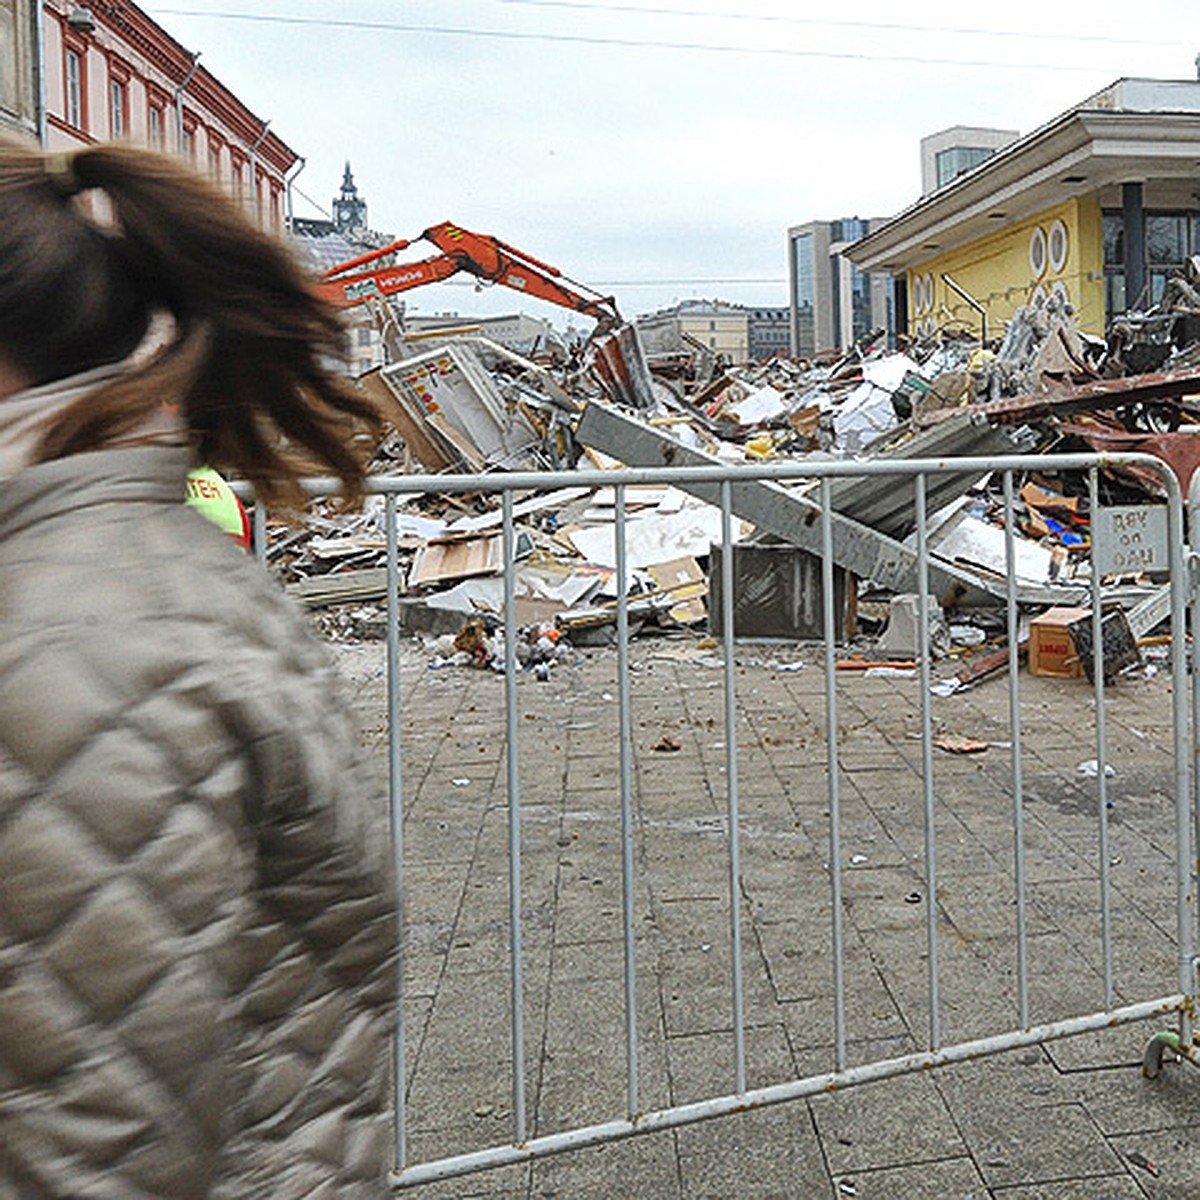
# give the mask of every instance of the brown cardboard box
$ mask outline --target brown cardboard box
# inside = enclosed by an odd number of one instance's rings
[[[1091,609],[1075,607],[1055,607],[1030,621],[1028,665],[1030,674],[1068,678],[1083,677],[1084,671],[1069,626],[1074,622],[1089,615]]]

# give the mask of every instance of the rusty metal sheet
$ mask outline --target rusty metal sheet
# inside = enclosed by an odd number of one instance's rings
[[[1147,453],[1162,459],[1171,467],[1179,480],[1186,500],[1193,472],[1200,466],[1200,437],[1193,433],[1131,433],[1099,429],[1090,425],[1078,425],[1063,423],[1058,426],[1059,432],[1079,438],[1097,452],[1130,453]],[[1165,493],[1160,478],[1151,470],[1134,466],[1115,467],[1126,478],[1136,480],[1151,496],[1162,497]]]
[[[990,420],[999,424],[1012,424],[1091,409],[1112,408],[1150,400],[1178,399],[1191,392],[1200,392],[1200,366],[1182,371],[1155,373],[1112,379],[1096,380],[1077,386],[982,403],[972,407],[972,411],[983,413]]]

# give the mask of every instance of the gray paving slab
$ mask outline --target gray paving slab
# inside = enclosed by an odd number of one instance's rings
[[[999,1188],[994,1189],[989,1193],[997,1200],[1139,1200],[1147,1194],[1138,1184],[1136,1180],[1125,1174],[1102,1177],[1093,1176],[1083,1180],[1072,1179],[1058,1180],[1048,1184]]]
[[[835,1176],[833,1194],[840,1200],[845,1197],[858,1197],[864,1200],[909,1200],[913,1197],[937,1197],[941,1200],[986,1200],[991,1195],[970,1158],[965,1155],[920,1162],[894,1167],[873,1168]]]
[[[836,1177],[871,1168],[895,1167],[923,1159],[966,1156],[969,1146],[941,1092],[927,1075],[898,1077],[879,1087],[875,1084],[815,1098],[809,1103],[831,1171]]]
[[[633,1138],[605,1146],[585,1149],[542,1159],[530,1167],[530,1182],[526,1196],[532,1200],[606,1200],[619,1196],[661,1197],[665,1200],[690,1200],[690,1195],[682,1189],[679,1171],[679,1156],[674,1137],[669,1134]]]
[[[1174,1063],[1153,1083],[1138,1070],[1146,1037],[1166,1021],[1097,1032],[805,1098],[417,1188],[422,1198],[456,1197],[910,1197],[1103,1198],[1200,1196],[1200,1147],[1193,1129],[1200,1074]],[[915,680],[871,680],[856,672],[837,680],[844,1064],[853,1069],[915,1053],[931,1044],[928,913],[936,915],[940,1044],[1010,1032],[1020,1027],[1009,692],[1003,679],[931,703],[935,731],[989,740],[979,755],[931,751],[937,853],[935,895],[926,878],[921,694]],[[400,679],[405,820],[407,1133],[410,1162],[504,1145],[513,1137],[508,843],[503,680],[490,672],[429,668],[419,646],[404,644]],[[628,1106],[616,654],[602,649],[555,670],[548,684],[518,681],[526,1132],[540,1137],[623,1116]],[[639,1111],[726,1095],[735,1089],[724,675],[690,639],[633,644],[633,848]],[[763,647],[737,650],[740,875],[734,892],[744,971],[742,991],[747,1080],[752,1089],[822,1074],[838,1063],[824,676],[815,650],[789,649],[805,669],[781,673]],[[1031,1020],[1076,1016],[1103,1005],[1097,782],[1079,777],[1094,707],[1087,683],[1021,677],[1027,976]],[[1177,987],[1169,676],[1117,684],[1104,704],[1109,758],[1116,768],[1107,790],[1114,987],[1119,1003],[1157,997]],[[380,645],[338,646],[364,748],[382,778],[385,737]],[[666,734],[682,745],[672,753],[653,749]]]
[[[677,1133],[681,1194],[691,1200],[724,1200],[730,1196],[749,1195],[764,1197],[827,1197],[831,1191],[819,1137],[803,1103],[743,1113],[682,1129]],[[771,1146],[771,1153],[763,1153],[765,1146]]]
[[[1112,1175],[1122,1168],[1118,1158],[1081,1103],[1039,1104],[1030,1099],[1023,1103],[995,1103],[987,1109],[980,1107],[970,1113],[971,1120],[961,1120],[962,1133],[989,1186],[1054,1182],[1074,1178],[1092,1178]],[[999,1101],[999,1093],[994,1089],[993,1099]]]
[[[672,1102],[682,1104],[716,1095],[732,1095],[736,1090],[735,1047],[731,1029],[715,1033],[672,1036],[668,1040],[667,1046]],[[786,1082],[796,1077],[797,1070],[787,1032],[782,1023],[750,1026],[745,1029],[744,1044],[746,1078],[749,1087],[760,1087]]]

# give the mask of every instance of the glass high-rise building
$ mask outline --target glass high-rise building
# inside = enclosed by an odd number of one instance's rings
[[[890,277],[864,274],[840,252],[870,232],[872,221],[855,217],[829,221],[814,221],[788,229],[790,322],[793,354],[802,355],[845,348],[883,328],[891,341],[895,332]]]

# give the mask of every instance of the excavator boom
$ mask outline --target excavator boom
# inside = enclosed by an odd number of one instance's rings
[[[419,239],[433,244],[441,253],[414,263],[371,268],[372,264],[408,248],[413,242],[404,239],[337,265],[324,274],[317,291],[339,306],[366,304],[427,284],[442,281],[461,271],[592,317],[598,323],[587,346],[594,371],[608,394],[633,407],[650,408],[656,400],[636,329],[622,320],[613,299],[567,279],[559,269],[489,235],[473,233],[447,221],[424,230]],[[373,305],[378,320],[386,306]]]
[[[559,269],[489,235],[474,233],[446,221],[423,231],[419,238],[432,244],[442,253],[414,263],[363,270],[372,262],[411,246],[412,242],[403,240],[335,266],[325,273],[317,289],[335,304],[349,306],[444,280],[461,271],[587,315],[598,321],[597,333],[603,333],[622,323],[613,298],[566,280]]]

